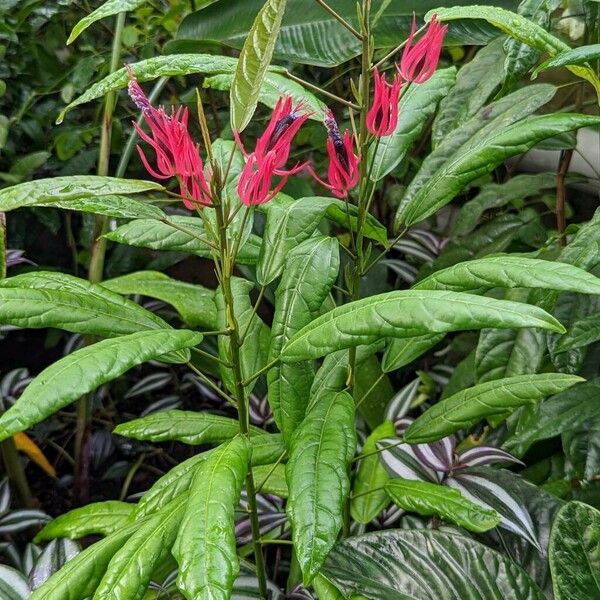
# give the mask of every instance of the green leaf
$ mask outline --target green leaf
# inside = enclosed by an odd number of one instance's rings
[[[279,356],[282,347],[296,332],[319,315],[321,307],[338,275],[339,265],[339,254],[338,243],[335,238],[320,236],[305,241],[287,255],[284,272],[275,296],[275,304],[268,361],[271,361]],[[279,364],[269,370],[267,378],[268,388],[268,399],[279,429],[282,433],[285,441],[289,442],[293,433],[304,417],[314,376],[314,366],[308,362],[296,364]]]
[[[404,338],[394,338],[390,339],[383,356],[382,367],[383,372],[387,373],[398,369],[408,364],[438,344],[446,336],[443,334],[426,334],[426,335]]]
[[[0,417],[0,440],[6,439],[18,432],[23,431],[40,422],[62,408],[103,384],[116,378],[134,366],[174,351],[195,346],[203,339],[201,334],[186,330],[159,330],[139,332],[101,341],[78,350],[57,361],[42,371],[29,385],[14,405]]]
[[[31,591],[26,577],[17,570],[5,565],[0,565],[0,596],[5,600],[26,600],[31,596]]]
[[[243,131],[251,119],[255,111],[264,77],[270,64],[286,5],[286,0],[267,0],[259,11],[249,32],[240,53],[231,89],[230,98],[231,126],[233,130]]]
[[[414,143],[421,135],[428,120],[435,112],[439,102],[446,96],[454,83],[456,78],[456,67],[438,70],[430,79],[421,84],[411,84],[401,97],[399,104],[399,110],[401,117],[395,130],[391,135],[379,139],[375,147],[375,151],[371,150],[369,154],[371,165],[370,179],[374,181],[378,181],[394,170],[402,161]]]
[[[324,395],[308,411],[304,420],[293,436],[286,473],[289,490],[287,513],[291,523],[295,550],[303,575],[305,586],[310,583],[321,568],[342,526],[344,504],[350,487],[348,469],[356,448],[356,438],[354,422],[354,401],[346,391]]]
[[[395,504],[406,511],[415,512],[424,516],[439,516],[468,530],[478,533],[490,530],[498,525],[501,518],[495,510],[484,508],[465,497],[458,490],[434,483],[395,478],[388,481],[385,485],[385,489]]]
[[[185,498],[179,498],[174,500],[157,514],[141,523],[137,530],[113,556],[101,581],[94,595],[94,600],[112,600],[116,598],[125,598],[133,600],[142,600],[147,592],[149,584],[156,569],[170,558],[171,549],[175,541],[185,507]]]
[[[567,333],[559,339],[554,350],[557,354],[560,353],[584,347],[597,341],[600,339],[600,315],[596,313],[577,320],[569,327]]]
[[[583,378],[576,376],[559,373],[542,373],[544,374],[522,375],[483,383],[462,391],[433,405],[410,425],[404,436],[405,441],[411,444],[435,441],[459,430],[473,426],[485,417],[505,414],[525,404],[536,402],[548,396],[559,393],[578,383],[583,382]]]
[[[232,277],[231,284],[235,317],[241,335],[245,335],[240,351],[240,363],[242,379],[245,380],[249,378],[267,364],[269,343],[271,334],[269,328],[255,312],[249,295],[254,286],[251,282],[238,277]],[[221,288],[218,288],[216,296],[216,303],[218,314],[218,325],[220,330],[226,330],[230,325]],[[230,337],[220,335],[218,339],[219,354],[221,359],[231,364],[230,357]],[[220,363],[221,378],[230,391],[235,394],[235,383],[232,369]],[[250,393],[256,384],[256,379],[246,387],[246,394]]]
[[[122,12],[129,12],[134,10],[143,4],[143,0],[108,0],[95,10],[79,21],[74,27],[66,43],[70,44],[86,29],[95,22],[112,15]]]
[[[463,7],[459,6],[431,11],[424,16],[428,22],[435,13],[441,22],[459,19],[484,19],[511,37],[553,57],[559,53],[570,50],[569,46],[535,23],[525,17],[498,7],[483,7],[479,6]],[[569,70],[579,77],[587,80],[593,85],[597,93],[600,93],[600,81],[592,69],[587,67],[568,65]]]
[[[136,523],[122,528],[107,537],[93,544],[72,559],[56,573],[46,580],[43,585],[34,591],[28,600],[80,600],[92,596],[105,573],[110,560],[137,531],[140,524]]]
[[[46,525],[35,537],[35,543],[58,538],[78,539],[93,534],[107,536],[122,528],[134,510],[136,505],[118,501],[106,501],[93,503],[72,510],[58,517]]]
[[[254,467],[252,471],[257,490],[260,489],[263,493],[276,495],[282,498],[288,498],[288,488],[285,475],[285,464],[277,463],[279,464],[270,464]]]
[[[515,255],[506,254],[498,256],[487,257],[476,260],[466,261],[435,273],[415,284],[412,289],[445,290],[475,292],[487,290],[497,287],[512,288],[537,288],[561,291],[569,291],[587,294],[600,294],[600,280],[584,270],[564,263],[541,260]]]
[[[407,337],[489,327],[507,328],[524,327],[537,327],[561,332],[565,329],[549,314],[535,306],[453,292],[405,290],[389,292],[360,300],[338,307],[316,319],[299,331],[282,349],[281,356],[283,361],[291,362],[319,357],[339,349],[373,343],[384,337]]]
[[[415,598],[442,598],[446,600],[463,600],[467,598],[491,600],[545,600],[544,594],[522,569],[503,555],[470,538],[454,534],[421,529],[417,530],[394,530],[375,532],[346,539],[336,545],[323,568],[323,575],[333,582],[347,597],[358,594],[379,600],[407,600]]]
[[[474,58],[460,69],[456,77],[456,82],[441,99],[439,110],[432,125],[432,141],[435,148],[445,136],[471,118],[484,106],[492,93],[502,82],[504,78],[503,65],[504,58],[503,45],[504,38],[498,38],[477,52]]]
[[[380,462],[376,444],[379,440],[395,436],[395,427],[393,422],[385,421],[369,435],[362,448],[357,472],[352,494],[351,509],[352,518],[359,523],[366,525],[378,515],[389,503],[389,499],[383,487],[389,479],[389,475]]]
[[[194,476],[186,509],[172,553],[179,564],[178,587],[188,600],[217,599],[229,599],[235,579],[239,571],[234,528],[234,515],[250,460],[250,449],[246,437],[237,436],[213,451],[208,459],[199,465]]]
[[[558,260],[577,266],[586,270],[591,270],[600,263],[600,209],[597,209],[591,220],[581,226],[573,238],[565,248],[560,253]]]
[[[161,272],[153,271],[140,271],[104,281],[100,285],[114,292],[121,294],[143,295],[151,298],[155,298],[172,305],[180,314],[183,321],[189,325],[213,330],[217,330],[217,312],[214,298],[215,292],[198,284],[192,284],[176,280]]]
[[[563,51],[554,57],[545,61],[534,70],[533,77],[535,78],[540,72],[549,68],[578,65],[586,65],[590,62],[600,58],[600,44],[594,44],[592,45],[587,45]]]
[[[148,181],[89,175],[81,175],[79,176],[69,176],[35,180],[0,190],[0,212],[6,212],[21,207],[60,203],[61,206],[66,206],[70,200],[74,202],[87,198],[100,197],[123,194],[136,194],[148,191],[164,191],[163,185]]]
[[[600,118],[581,114],[560,113],[530,117],[522,121],[480,138],[462,148],[458,155],[441,167],[414,195],[401,218],[401,223],[407,226],[411,226],[431,215],[453,199],[469,183],[490,172],[508,158],[525,152],[544,139],[562,133],[583,127],[592,127],[600,124]]]
[[[5,278],[7,273],[7,253],[6,224],[6,220],[5,215],[0,213],[0,280]]]
[[[552,528],[549,551],[549,558],[552,575],[555,600],[586,600],[600,596],[600,511],[580,502],[568,502],[558,513]]]
[[[156,442],[177,441],[190,445],[219,444],[232,438],[239,433],[239,422],[235,419],[205,412],[197,412],[177,410],[169,410],[155,413],[118,425],[114,430],[115,434],[139,440]],[[264,434],[264,431],[258,428],[252,427],[252,431],[256,434]]]
[[[206,236],[201,219],[196,217],[178,216],[170,216],[167,222],[148,219],[139,219],[123,225],[103,236],[109,240],[128,245],[156,250],[167,250],[188,253],[207,258],[212,256],[210,247],[203,240]],[[257,236],[251,235],[246,243],[241,248],[236,260],[241,264],[255,264],[257,260],[260,246],[260,240]]]

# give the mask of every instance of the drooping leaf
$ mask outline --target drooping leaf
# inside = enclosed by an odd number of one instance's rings
[[[295,333],[319,314],[322,305],[338,275],[339,263],[339,253],[337,239],[329,237],[320,237],[307,240],[291,251],[286,258],[285,269],[275,297],[275,304],[269,353],[269,362],[277,357],[283,346]],[[314,366],[307,362],[295,364],[279,364],[270,370],[267,377],[269,402],[279,429],[288,443],[294,431],[302,421],[309,401],[310,390],[314,377]]]
[[[413,84],[402,94],[399,104],[399,110],[401,117],[395,130],[392,134],[379,139],[375,151],[370,151],[370,178],[374,181],[380,180],[392,171],[402,161],[414,142],[419,138],[428,119],[434,114],[438,104],[448,93],[456,78],[456,67],[438,70],[430,79],[421,84]]]
[[[385,421],[369,435],[363,446],[360,457],[359,464],[352,492],[351,513],[353,520],[366,525],[378,515],[389,503],[389,499],[383,487],[390,477],[380,463],[378,454],[376,454],[377,442],[382,439],[392,437],[395,433],[394,424],[390,421]]]
[[[213,451],[210,457],[197,468],[189,493],[189,498],[173,550],[173,554],[179,563],[178,587],[188,600],[230,598],[232,587],[239,570],[234,529],[234,512],[240,497],[241,489],[249,465],[250,449],[246,438],[238,435]]]
[[[385,485],[385,490],[396,504],[402,509],[426,516],[439,516],[468,530],[480,533],[496,527],[500,521],[500,516],[493,510],[483,508],[467,499],[459,491],[434,483],[395,478],[388,481]]]
[[[536,327],[562,332],[563,328],[554,318],[538,307],[455,292],[406,290],[390,292],[359,300],[334,309],[302,328],[284,347],[281,354],[282,360],[291,362],[319,357],[337,350],[354,346],[373,343],[384,337],[407,337],[494,326],[499,328]]]
[[[374,532],[346,539],[335,546],[323,568],[323,574],[329,579],[348,597],[357,594],[380,600],[398,600],[402,598],[443,598],[447,600],[463,600],[468,597],[490,600],[544,600],[545,596],[537,586],[522,569],[503,555],[472,539],[454,534],[422,530],[397,530]]]
[[[100,6],[78,22],[74,27],[66,43],[71,44],[82,32],[95,22],[112,15],[122,12],[129,12],[134,10],[143,3],[143,0],[108,0]]]
[[[35,180],[0,190],[0,211],[5,212],[22,207],[48,203],[59,203],[64,207],[70,201],[77,201],[85,199],[92,203],[91,198],[125,194],[136,194],[148,191],[159,191],[164,190],[163,186],[155,182],[120,178],[85,175],[78,175]]]
[[[538,75],[540,72],[549,68],[578,65],[585,66],[589,63],[600,58],[600,44],[583,45],[576,48],[565,50],[561,52],[552,58],[545,61],[534,70],[534,77]]]
[[[408,443],[419,443],[435,441],[459,430],[470,427],[486,417],[510,412],[522,405],[539,401],[548,396],[559,393],[584,380],[580,377],[558,373],[544,373],[536,375],[523,375],[486,382],[464,390],[432,406],[409,426],[404,437]]]
[[[243,131],[251,119],[256,109],[263,80],[272,58],[275,45],[286,5],[286,0],[267,0],[257,15],[244,43],[240,53],[231,89],[230,98],[231,124],[233,130]]]
[[[549,558],[552,575],[555,600],[583,600],[600,596],[600,512],[591,506],[578,502],[568,502],[558,513],[552,529],[549,552]]]
[[[161,272],[155,271],[140,271],[103,281],[101,285],[114,292],[121,294],[137,294],[161,300],[170,304],[178,311],[184,322],[192,326],[204,327],[209,330],[217,330],[217,313],[214,298],[214,291],[197,284],[192,284],[176,280]]]
[[[289,490],[287,513],[291,523],[294,545],[302,571],[305,584],[309,584],[321,568],[342,526],[344,503],[350,487],[347,470],[355,452],[356,440],[354,425],[354,401],[346,391],[322,396],[308,411],[304,420],[293,436],[286,473]]]
[[[78,539],[92,534],[96,534],[105,536],[115,532],[122,528],[134,510],[136,505],[118,501],[106,501],[93,503],[70,511],[58,517],[46,525],[35,537],[36,543],[56,538]]]
[[[3,440],[40,422],[58,410],[105,383],[114,379],[133,367],[146,361],[183,348],[189,348],[199,344],[202,338],[201,334],[186,330],[157,330],[155,331],[144,331],[101,341],[76,351],[55,362],[40,373],[28,386],[15,404],[0,417],[0,439]]]

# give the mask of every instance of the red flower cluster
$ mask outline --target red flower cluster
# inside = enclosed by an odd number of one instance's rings
[[[378,137],[391,135],[395,130],[398,122],[399,100],[403,82],[422,83],[428,80],[434,73],[437,67],[447,26],[442,26],[434,15],[424,35],[413,45],[414,38],[416,31],[416,20],[413,16],[411,30],[401,58],[400,64],[396,66],[398,71],[391,84],[387,83],[386,74],[380,74],[376,68],[374,74],[374,99],[367,118],[367,125],[369,132]]]

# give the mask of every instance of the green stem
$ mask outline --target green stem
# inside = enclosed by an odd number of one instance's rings
[[[365,34],[358,31],[347,21],[338,13],[323,0],[316,0],[316,2],[344,27],[354,35],[357,39],[362,40]]]
[[[20,457],[17,450],[13,439],[9,438],[0,443],[0,448],[6,472],[10,481],[15,488],[20,499],[22,506],[26,508],[31,508],[33,504],[32,496]]]

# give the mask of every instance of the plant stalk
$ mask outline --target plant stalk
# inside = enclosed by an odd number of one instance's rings
[[[31,508],[33,504],[32,496],[22,463],[13,439],[9,438],[0,443],[0,448],[3,461],[9,481],[13,484],[19,497],[21,504],[24,508]]]

